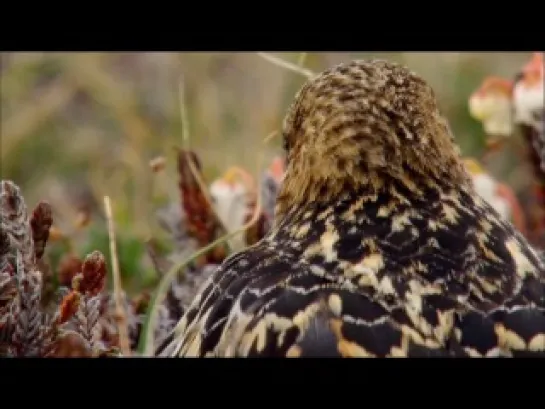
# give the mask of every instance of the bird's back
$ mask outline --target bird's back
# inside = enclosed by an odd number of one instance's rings
[[[417,200],[409,200],[400,187],[375,196],[350,194],[328,203],[312,204],[291,210],[265,240],[229,259],[213,276],[187,312],[165,353],[186,356],[492,356],[545,352],[545,276],[543,263],[509,223],[503,222],[486,203],[468,192],[460,190],[440,194],[429,191]]]

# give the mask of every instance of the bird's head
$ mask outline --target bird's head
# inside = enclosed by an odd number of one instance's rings
[[[422,195],[426,187],[445,188],[469,183],[469,177],[462,163],[447,122],[440,112],[432,89],[424,80],[403,66],[390,62],[376,61],[354,61],[338,65],[309,80],[298,93],[284,120],[283,135],[287,161],[286,172],[277,203],[277,216],[293,206],[308,202],[333,199],[345,192],[356,192],[371,199],[375,194],[401,186],[416,195]]]
[[[505,138],[511,135],[513,131],[512,114],[512,97],[513,85],[511,81],[500,77],[491,76],[486,78],[480,86],[469,98],[469,111],[471,116],[482,122],[485,131],[489,136]]]

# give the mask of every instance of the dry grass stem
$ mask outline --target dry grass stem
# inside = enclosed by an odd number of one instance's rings
[[[111,202],[109,196],[105,196],[104,199],[105,212],[107,220],[112,267],[112,271],[117,320],[120,346],[123,356],[130,356],[131,354],[130,343],[128,333],[128,329],[126,312],[124,306],[119,267],[119,263],[117,254],[114,225],[112,214]]]
[[[306,60],[308,56],[308,53],[306,52],[302,52],[299,56],[297,64],[300,67],[304,67]]]
[[[282,68],[286,69],[304,76],[308,78],[313,78],[316,74],[310,70],[303,68],[300,66],[289,62],[272,55],[268,53],[258,52],[257,55],[266,60]]]
[[[185,91],[183,79],[183,76],[180,76],[178,86],[178,93],[180,112],[180,116],[182,128],[182,147],[187,150],[190,150],[189,128],[187,111],[185,103]]]

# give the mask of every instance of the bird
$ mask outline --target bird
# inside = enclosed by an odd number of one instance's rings
[[[545,353],[545,267],[536,250],[475,191],[450,128],[429,83],[405,66],[384,60],[354,60],[335,65],[310,78],[298,91],[284,118],[282,130],[286,169],[276,202],[274,224],[263,239],[240,252],[231,254],[203,285],[179,323],[155,352],[160,357],[491,357],[538,356]]]

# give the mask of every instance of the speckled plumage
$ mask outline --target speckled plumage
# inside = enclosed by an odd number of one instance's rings
[[[171,336],[157,351],[162,356],[335,356],[339,357],[436,356],[505,356],[545,352],[545,266],[521,235],[474,192],[445,119],[441,115],[431,88],[419,77],[399,65],[382,61],[355,61],[336,66],[308,81],[297,95],[285,119],[283,132],[287,156],[287,169],[278,199],[274,227],[262,241],[228,258],[202,288]]]

